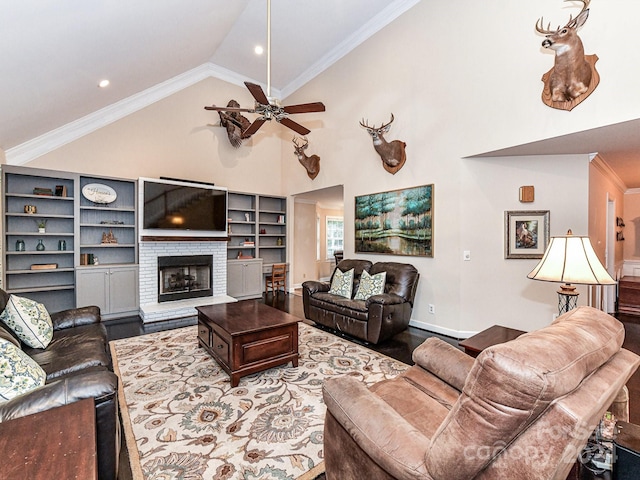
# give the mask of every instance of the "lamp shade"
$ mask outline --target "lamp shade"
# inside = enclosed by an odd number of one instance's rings
[[[615,280],[611,277],[599,260],[592,246],[588,236],[573,236],[570,230],[566,236],[552,237],[543,257],[537,266],[526,276],[531,279],[555,282],[563,282],[569,284],[605,285],[617,284]]]

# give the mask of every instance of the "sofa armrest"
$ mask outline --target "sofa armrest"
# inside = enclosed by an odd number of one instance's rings
[[[373,393],[361,382],[351,377],[344,376],[326,380],[323,386],[323,396],[327,409],[340,425],[347,431],[362,450],[375,462],[394,477],[400,479],[430,478],[426,469],[425,456],[431,440],[410,424],[389,405]]]
[[[86,306],[88,307],[75,308],[54,313],[50,315],[53,325],[53,330],[59,330],[84,325],[99,323],[101,320],[100,309],[96,306]]]
[[[94,398],[96,405],[117,395],[118,379],[114,373],[107,370],[100,369],[75,374],[56,380],[23,395],[14,398],[0,405],[0,422],[44,411],[78,401],[87,398]]]
[[[468,374],[474,363],[475,359],[466,354],[452,345],[436,337],[430,337],[413,351],[412,360],[419,366],[435,375],[461,392],[464,385]]]
[[[319,292],[328,292],[330,289],[330,284],[327,282],[315,281],[312,280],[303,282],[302,286],[305,291],[310,295]]]
[[[370,304],[395,305],[405,303],[406,301],[403,297],[395,294],[382,293],[384,294],[380,294],[374,295],[366,299],[365,303],[368,308]]]

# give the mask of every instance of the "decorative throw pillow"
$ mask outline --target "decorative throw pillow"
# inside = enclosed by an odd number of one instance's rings
[[[0,403],[3,403],[15,397],[26,393],[45,384],[46,374],[42,368],[32,359],[15,345],[7,340],[0,338]]]
[[[351,297],[353,285],[354,269],[351,269],[346,272],[342,272],[341,270],[336,268],[331,284],[330,288],[329,293],[341,296],[350,299]]]
[[[359,286],[355,296],[355,300],[365,300],[371,296],[384,293],[384,290],[386,278],[386,272],[382,272],[372,275],[371,275],[365,270],[362,274]]]
[[[52,340],[53,334],[53,326],[50,316],[45,307],[41,304],[32,300],[14,295],[10,295],[5,309],[0,316],[0,318],[23,342],[33,348],[46,348]]]

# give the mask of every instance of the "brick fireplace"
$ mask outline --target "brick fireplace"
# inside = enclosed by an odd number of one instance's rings
[[[196,306],[235,301],[235,299],[226,295],[227,287],[227,278],[226,241],[141,241],[139,245],[139,283],[140,315],[144,323],[193,316],[197,315]],[[211,295],[195,298],[177,298],[159,302],[159,258],[182,257],[186,256],[205,257],[211,258],[211,283],[210,287]]]

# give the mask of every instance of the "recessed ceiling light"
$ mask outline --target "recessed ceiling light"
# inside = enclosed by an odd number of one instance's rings
[[[262,55],[264,51],[263,47],[261,45],[257,45],[254,49],[255,54],[258,55]]]
[[[108,86],[110,83],[110,81],[106,79],[99,81],[98,85],[100,88],[104,88]]]

